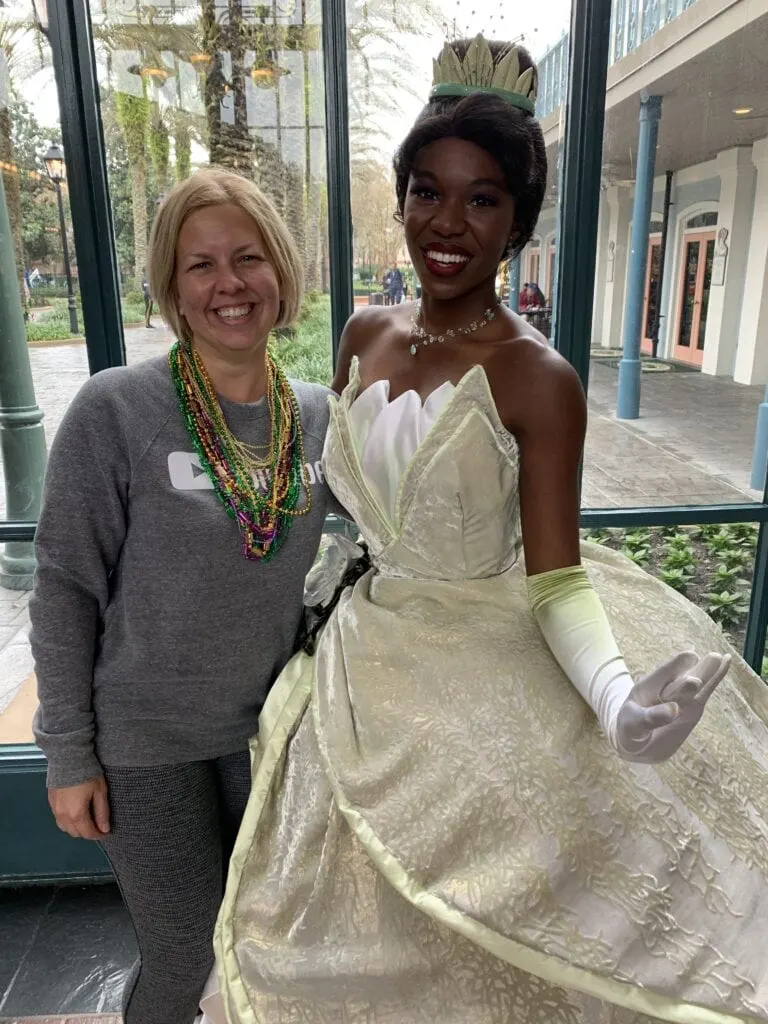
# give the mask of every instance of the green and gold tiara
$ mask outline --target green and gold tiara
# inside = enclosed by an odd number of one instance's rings
[[[494,66],[494,60],[487,41],[480,33],[471,42],[463,59],[459,58],[450,43],[446,43],[439,58],[433,61],[433,85],[429,99],[440,97],[462,97],[480,93],[498,96],[510,104],[532,114],[535,110],[537,82],[535,70],[532,66],[521,73],[518,48],[513,44],[498,64]]]

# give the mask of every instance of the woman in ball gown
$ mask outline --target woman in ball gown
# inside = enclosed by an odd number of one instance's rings
[[[344,589],[313,645],[289,664],[268,698],[253,747],[253,790],[234,856],[215,940],[222,1002],[228,1024],[635,1024],[655,1020],[705,1024],[768,1021],[768,707],[764,687],[703,612],[617,553],[579,542],[578,470],[586,426],[586,401],[575,373],[523,320],[500,305],[493,290],[498,266],[531,238],[544,195],[547,168],[542,134],[533,114],[537,72],[524,49],[479,39],[448,44],[436,63],[433,95],[395,157],[396,190],[408,248],[423,289],[421,303],[361,311],[344,332],[324,457],[326,479],[359,526],[371,565]],[[310,604],[326,603],[344,569],[343,549],[334,547],[309,579]]]

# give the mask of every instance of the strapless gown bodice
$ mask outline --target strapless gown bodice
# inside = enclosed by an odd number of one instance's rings
[[[388,381],[378,381],[361,392],[358,365],[353,362],[350,384],[333,408],[324,454],[325,476],[346,509],[353,515],[380,573],[388,577],[446,580],[481,579],[500,575],[516,562],[521,545],[518,492],[518,444],[499,419],[485,372],[479,365],[469,370],[454,387],[449,381],[435,390],[423,403],[416,392],[405,392],[390,403]]]
[[[382,509],[394,523],[397,517],[397,500],[400,484],[410,463],[439,416],[453,395],[455,388],[449,381],[443,384],[430,394],[423,403],[419,394],[413,390],[407,391],[390,402],[390,381],[378,380],[359,394],[349,408],[350,430],[356,445],[362,471],[379,501]]]

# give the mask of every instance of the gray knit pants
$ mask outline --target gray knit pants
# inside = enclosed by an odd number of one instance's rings
[[[126,988],[123,1024],[192,1024],[197,1013],[199,1000],[214,961],[212,937],[223,890],[227,864],[250,790],[250,765],[247,751],[209,761],[141,768],[105,767],[111,810],[111,831],[102,844],[114,870],[138,939],[140,961]]]

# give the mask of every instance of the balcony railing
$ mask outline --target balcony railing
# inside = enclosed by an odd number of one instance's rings
[[[609,59],[612,65],[636,49],[693,4],[697,0],[615,0],[613,7]],[[560,40],[547,50],[539,62],[539,93],[537,105],[537,115],[541,120],[556,111],[562,106],[566,93],[569,34],[565,33]]]

